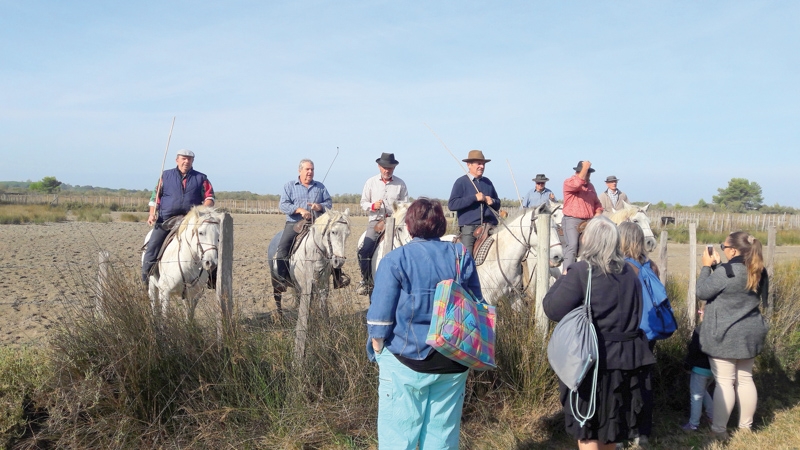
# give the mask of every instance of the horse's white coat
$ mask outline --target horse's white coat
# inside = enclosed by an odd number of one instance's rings
[[[411,241],[412,238],[408,232],[405,222],[406,213],[411,203],[407,202],[400,202],[393,205],[393,212],[392,216],[395,220],[395,226],[394,241],[391,250],[404,245]],[[374,278],[378,266],[384,254],[384,248],[388,244],[385,239],[379,242],[374,251],[371,262],[371,271]],[[358,247],[360,249],[366,234],[366,231],[359,236]]]
[[[199,206],[192,209],[181,222],[176,238],[167,246],[158,265],[158,273],[150,277],[148,291],[154,315],[166,314],[171,296],[179,296],[186,301],[186,312],[188,320],[193,320],[196,306],[201,292],[206,285],[209,272],[216,268],[218,260],[218,250],[223,214],[216,212],[214,208]],[[145,243],[150,239],[148,233]]]
[[[332,269],[342,268],[346,261],[345,253],[346,243],[350,231],[349,208],[342,212],[330,210],[318,218],[310,228],[308,233],[302,240],[296,252],[290,257],[289,266],[289,272],[297,292],[299,299],[298,316],[295,333],[295,360],[300,361],[304,355],[309,313],[312,297],[319,300],[322,313],[327,317],[328,311],[327,299]],[[275,292],[276,304],[281,294]]]
[[[484,299],[494,306],[503,295],[513,295],[520,291],[523,279],[522,260],[534,261],[534,266],[528,266],[532,274],[535,266],[538,238],[533,226],[537,213],[537,209],[528,209],[522,211],[519,215],[504,220],[505,225],[501,224],[497,226],[497,232],[493,235],[494,241],[483,263],[477,269]],[[551,219],[550,236],[550,259],[551,265],[559,265],[563,258],[563,249],[557,234],[555,223]],[[447,241],[452,241],[455,235],[445,235],[441,239]]]

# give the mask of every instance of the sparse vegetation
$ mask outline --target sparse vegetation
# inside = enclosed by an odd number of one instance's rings
[[[124,213],[120,215],[120,221],[127,222],[138,222],[142,221],[142,217],[136,214],[130,213]]]
[[[66,209],[62,207],[45,205],[8,205],[0,204],[0,224],[24,224],[33,223],[37,224],[59,222],[67,221]]]
[[[9,412],[0,432],[0,441],[8,447],[137,448],[374,448],[377,407],[377,367],[366,360],[364,311],[345,306],[330,317],[312,316],[306,361],[299,367],[292,362],[294,320],[275,321],[273,317],[235,318],[220,346],[216,338],[213,309],[207,302],[196,323],[189,324],[178,310],[159,323],[154,322],[147,297],[133,276],[111,269],[103,316],[94,313],[94,276],[86,274],[82,300],[66,302],[72,306],[64,323],[55,332],[48,351],[7,350],[0,354],[0,400]],[[795,374],[800,367],[800,304],[794,301],[800,290],[800,262],[778,265],[774,279],[776,297],[767,351],[759,357],[756,376],[760,395],[756,433],[736,435],[726,447],[717,446],[708,434],[675,432],[688,414],[688,382],[682,366],[689,331],[684,324],[672,338],[658,343],[655,378],[656,418],[651,448],[781,448],[781,442],[796,442],[800,395]],[[537,338],[531,311],[516,312],[501,301],[498,317],[498,371],[471,374],[468,384],[462,439],[463,448],[574,448],[574,443],[563,431],[555,376],[549,369],[543,343]],[[666,284],[680,323],[685,324],[686,279],[672,278]]]

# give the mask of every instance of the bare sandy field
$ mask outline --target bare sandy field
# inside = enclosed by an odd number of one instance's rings
[[[115,221],[108,223],[69,222],[40,225],[0,225],[0,345],[22,345],[43,343],[48,331],[64,316],[65,306],[81,296],[80,287],[82,281],[94,279],[97,272],[98,253],[103,250],[110,251],[115,269],[127,271],[133,279],[139,275],[140,247],[149,228],[146,223],[120,222],[115,214]],[[265,257],[270,238],[283,227],[284,215],[250,215],[234,214],[234,262],[233,269],[235,306],[244,317],[255,317],[269,313],[274,307]],[[358,237],[366,225],[366,217],[353,217],[345,270],[353,280],[353,286],[333,293],[330,300],[334,306],[357,298],[360,306],[367,307],[367,298],[355,296],[354,286],[360,278],[356,261],[356,246]],[[689,246],[685,244],[669,244],[668,269],[672,275],[688,274]],[[776,262],[800,258],[800,247],[777,247]],[[288,295],[284,302],[291,308],[294,304]],[[209,304],[213,297],[208,293],[203,300]]]

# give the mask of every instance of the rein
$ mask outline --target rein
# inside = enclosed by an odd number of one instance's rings
[[[211,244],[208,248],[204,248],[197,232],[197,226],[204,224],[213,224],[220,225],[219,221],[212,219],[206,219],[196,225],[190,232],[190,237],[197,237],[196,248],[190,248],[190,253],[192,257],[192,262],[196,263],[200,263],[205,253],[209,251],[217,251],[219,246]],[[182,266],[180,257],[183,238],[183,232],[178,237],[178,264],[179,270],[183,284],[182,296],[185,297],[189,288],[193,287],[198,283],[203,272],[202,264],[200,267],[196,277],[191,280],[187,280]],[[197,270],[192,267],[189,267],[190,270]]]

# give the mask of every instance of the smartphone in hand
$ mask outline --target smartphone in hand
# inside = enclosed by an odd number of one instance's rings
[[[713,245],[707,245],[707,252],[709,256],[713,256]]]

